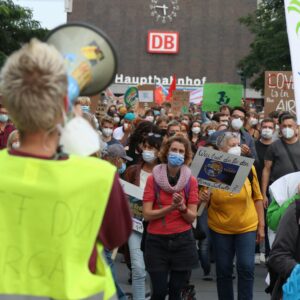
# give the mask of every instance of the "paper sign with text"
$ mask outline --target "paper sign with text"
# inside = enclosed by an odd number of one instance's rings
[[[121,179],[120,178],[120,182],[123,188],[125,194],[127,194],[129,198],[129,203],[133,218],[133,230],[142,233],[143,231],[143,223],[142,225],[143,216],[142,212],[143,208],[143,200],[142,202],[144,190],[141,188],[137,186],[125,181]]]
[[[234,193],[239,193],[247,177],[254,162],[254,159],[246,157],[233,155],[208,148],[203,147],[198,149],[191,166],[192,173],[197,179],[199,184],[210,188],[226,190],[226,191]]]

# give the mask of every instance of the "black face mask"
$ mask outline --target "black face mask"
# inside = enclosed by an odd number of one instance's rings
[[[175,136],[176,132],[169,132],[168,135],[170,137]]]
[[[167,129],[160,129],[160,134],[163,138],[167,133]]]

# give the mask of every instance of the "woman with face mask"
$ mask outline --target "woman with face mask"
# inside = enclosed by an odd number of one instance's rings
[[[9,135],[15,130],[15,127],[11,124],[9,123],[9,119],[7,110],[3,107],[1,103],[0,104],[0,150],[6,148],[8,140]]]
[[[145,138],[142,144],[142,160],[141,162],[130,166],[126,171],[124,176],[124,180],[144,189],[146,184],[147,179],[151,174],[153,169],[158,163],[158,153],[162,143],[162,138],[160,135],[150,132]],[[134,226],[134,230],[129,239],[128,244],[130,252],[132,276],[132,283],[133,299],[138,300],[145,300],[145,285],[146,273],[143,253],[141,250],[142,233],[144,229],[139,226]],[[142,201],[133,197],[130,197],[130,205],[132,209],[133,221],[134,224],[141,224],[143,219],[142,208]]]
[[[194,154],[197,152],[199,146],[199,142],[201,138],[201,125],[199,121],[196,121],[192,122],[189,134],[189,138],[191,142],[191,144],[192,150]]]
[[[208,225],[210,229],[210,234],[215,256],[216,264],[218,299],[234,300],[233,281],[233,260],[236,255],[236,262],[238,278],[238,299],[242,299],[249,300],[253,299],[254,265],[255,245],[264,239],[264,221],[263,198],[260,189],[255,168],[253,167],[241,190],[238,194],[216,189],[212,191],[204,190],[200,192],[200,201],[209,202],[208,211]],[[241,155],[241,149],[236,133],[226,132],[219,136],[217,140],[217,146],[220,151],[235,155]]]
[[[160,152],[159,157],[162,163],[154,168],[152,174],[148,177],[144,193],[143,206],[143,212],[145,220],[149,222],[147,230],[144,255],[146,268],[150,275],[153,290],[152,299],[160,300],[164,299],[169,292],[169,299],[181,299],[180,294],[190,276],[190,272],[193,268],[198,267],[199,260],[191,225],[195,219],[197,214],[198,194],[198,184],[196,178],[191,175],[191,171],[188,166],[192,158],[192,153],[190,143],[187,139],[182,136],[178,135],[168,139],[163,145]]]
[[[246,120],[245,129],[254,140],[258,140],[260,138],[260,134],[258,129],[257,131],[257,125],[259,124],[258,115],[257,113],[251,112],[247,112],[246,115]]]

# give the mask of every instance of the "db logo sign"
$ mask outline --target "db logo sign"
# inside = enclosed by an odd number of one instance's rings
[[[175,54],[179,52],[179,33],[177,32],[173,32],[153,31],[149,31],[148,34],[148,44],[147,51],[150,53],[171,54]]]

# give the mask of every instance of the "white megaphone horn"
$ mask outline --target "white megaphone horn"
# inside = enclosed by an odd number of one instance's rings
[[[47,43],[53,45],[63,55],[67,67],[68,77],[68,96],[71,106],[79,95],[84,96],[90,96],[98,94],[111,84],[115,77],[117,69],[117,57],[113,46],[108,37],[99,29],[90,25],[82,23],[69,23],[59,26],[51,31],[46,40]]]

